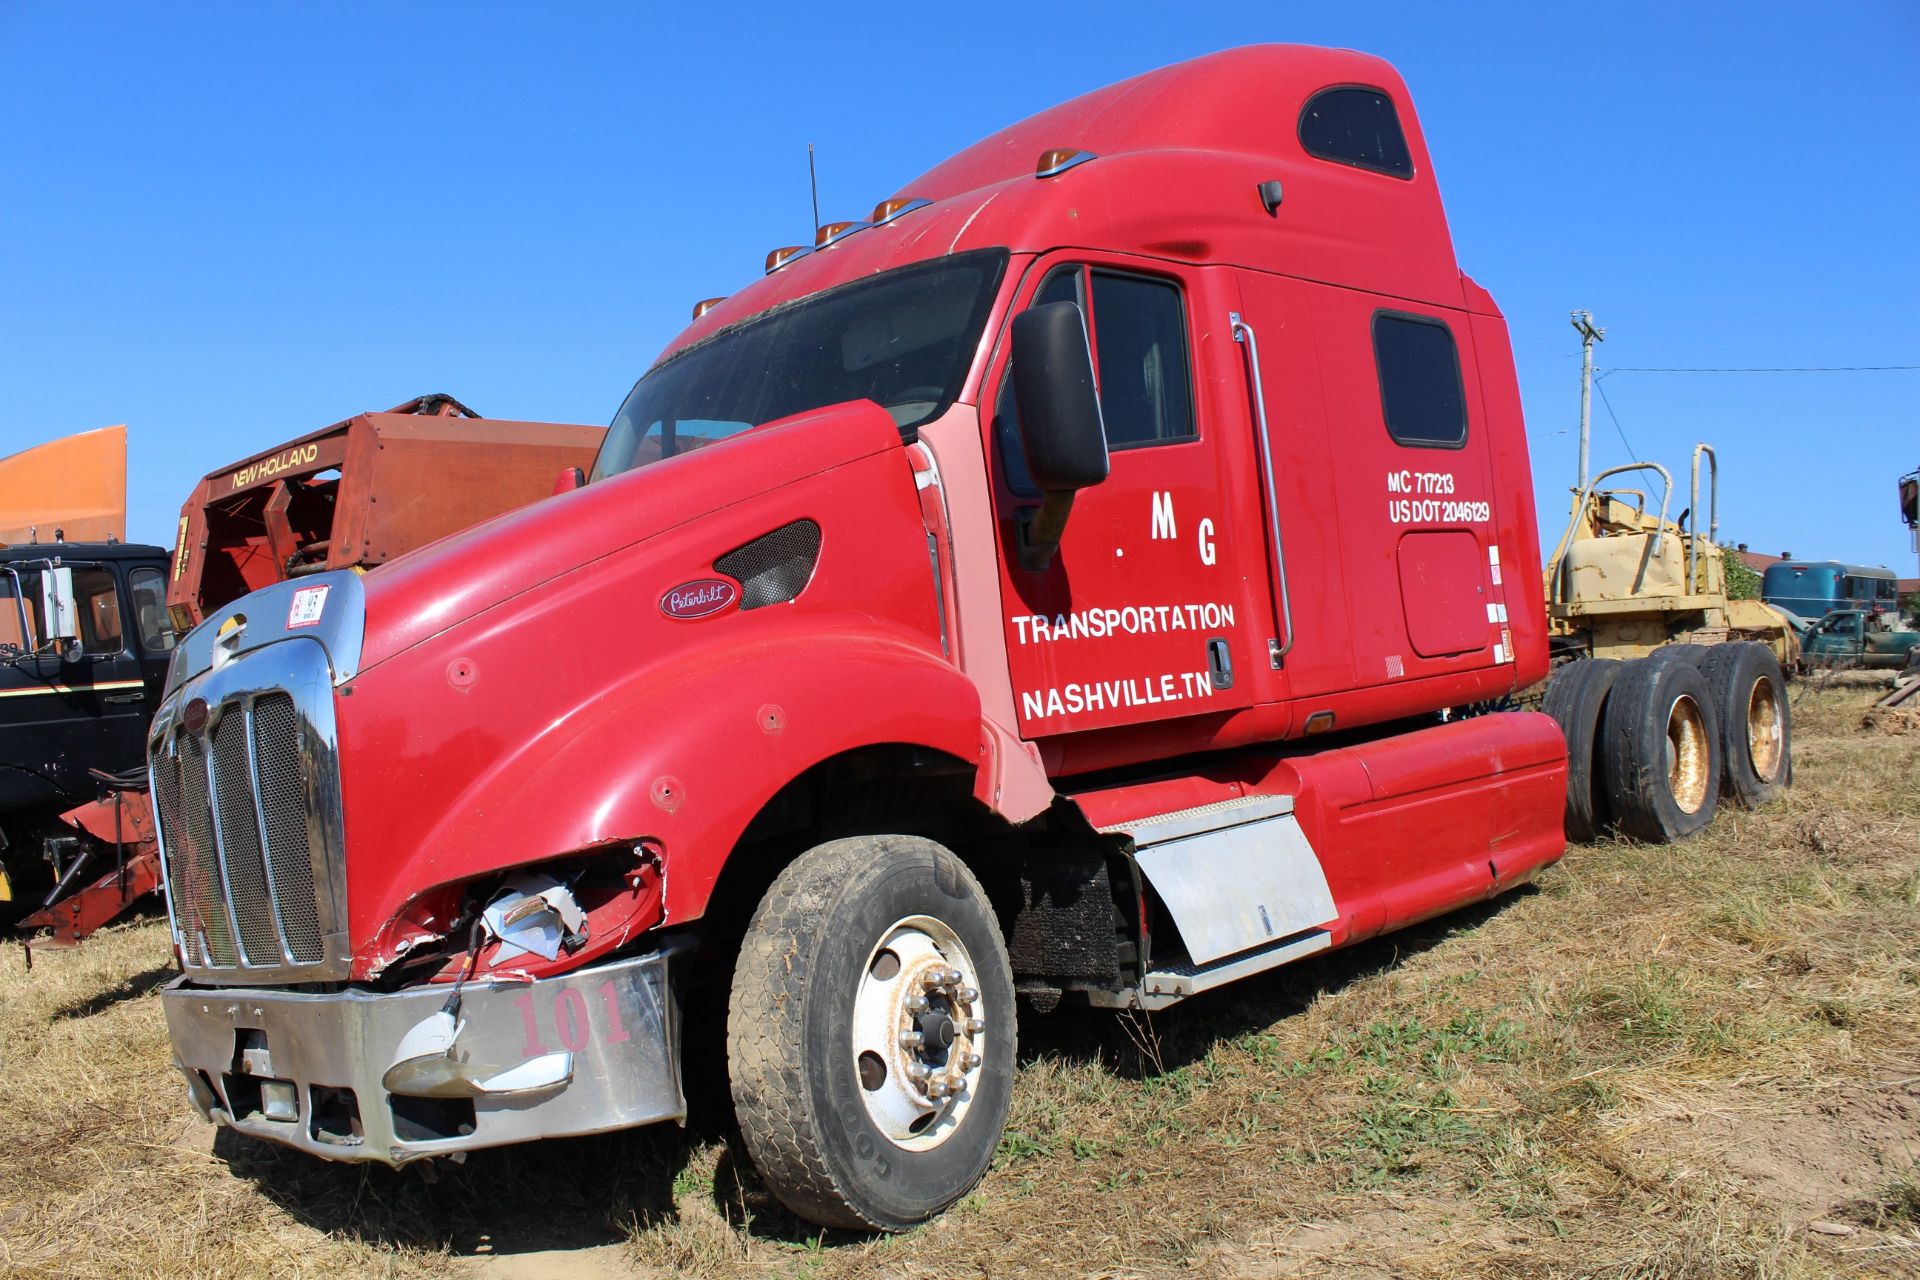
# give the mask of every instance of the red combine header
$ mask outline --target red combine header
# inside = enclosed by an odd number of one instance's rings
[[[205,619],[208,611],[259,588],[291,577],[354,566],[370,568],[466,527],[548,495],[563,467],[589,466],[604,430],[600,427],[485,419],[445,394],[419,397],[383,413],[363,413],[208,474],[182,507],[168,589],[169,613],[182,632]]]
[[[1020,122],[927,172],[873,210],[769,255],[764,279],[708,303],[630,392],[583,486],[366,572],[303,573],[208,613],[177,654],[149,743],[182,976],[163,995],[177,1061],[196,1109],[225,1126],[331,1159],[394,1163],[684,1117],[683,1072],[726,1069],[745,1146],[770,1189],[822,1225],[897,1231],[941,1211],[984,1175],[1003,1132],[1016,1062],[1015,1000],[1152,1009],[1505,892],[1563,853],[1569,746],[1556,721],[1508,701],[1549,672],[1526,433],[1504,319],[1456,263],[1432,163],[1402,80],[1384,61],[1349,52],[1268,46],[1227,52],[1143,75]],[[1687,662],[1623,663],[1605,728],[1634,779],[1692,821],[1712,815],[1723,780],[1717,694]]]

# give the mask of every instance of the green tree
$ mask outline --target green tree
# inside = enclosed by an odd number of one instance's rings
[[[1739,552],[1734,547],[1721,547],[1728,598],[1736,600],[1760,598],[1761,576],[1741,559]]]

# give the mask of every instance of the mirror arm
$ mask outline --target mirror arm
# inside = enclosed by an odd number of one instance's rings
[[[1024,570],[1043,573],[1049,567],[1056,553],[1074,502],[1075,492],[1070,490],[1045,493],[1041,506],[1022,509],[1017,515],[1020,564]]]

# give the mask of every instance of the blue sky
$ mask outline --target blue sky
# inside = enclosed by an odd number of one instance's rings
[[[1239,43],[1279,40],[1355,47],[1388,57],[1409,80],[1447,201],[1460,259],[1509,315],[1525,399],[1545,543],[1557,537],[1574,469],[1578,347],[1566,313],[1586,306],[1609,331],[1600,366],[1920,365],[1920,179],[1915,173],[1920,4],[1611,4],[905,6],[77,5],[0,0],[0,454],[73,431],[124,420],[131,427],[130,537],[166,542],[181,499],[204,471],[297,434],[428,391],[448,391],[490,416],[603,423],[698,300],[751,282],[767,249],[809,237],[805,144],[818,145],[822,218],[854,217],[950,152],[1036,109],[1155,66]],[[1616,372],[1593,408],[1596,467],[1647,455],[1682,473],[1695,439],[1721,448],[1723,537],[1768,551],[1886,563],[1911,576],[1916,560],[1894,510],[1894,477],[1920,464],[1920,373],[1694,375]]]

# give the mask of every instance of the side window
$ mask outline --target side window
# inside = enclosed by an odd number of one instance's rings
[[[83,652],[91,654],[117,654],[125,649],[118,592],[111,569],[75,569],[72,576],[75,598],[77,602]]]
[[[37,573],[12,570],[0,571],[0,657],[13,657],[36,651],[40,646],[41,625],[39,580]]]
[[[1379,89],[1349,86],[1324,90],[1308,100],[1297,127],[1302,148],[1315,157],[1408,180],[1414,175],[1410,154],[1391,98]]]
[[[128,576],[141,648],[150,653],[166,652],[175,646],[176,637],[169,623],[165,602],[164,577],[159,571],[151,568],[137,568]]]
[[[1465,445],[1467,424],[1458,353],[1452,334],[1444,323],[1434,318],[1382,312],[1375,314],[1372,327],[1383,413],[1388,432],[1399,445],[1457,449]]]
[[[1178,286],[1169,282],[1096,270],[1092,272],[1092,314],[1097,382],[1110,450],[1195,439],[1184,309]]]
[[[1096,380],[1110,451],[1197,439],[1184,308],[1180,287],[1170,281],[1077,266],[1057,268],[1045,279],[1029,306],[1071,300],[1086,314],[1093,346]],[[1012,377],[1002,378],[995,405],[994,434],[1009,486],[1018,494],[1036,496],[1022,453]]]

